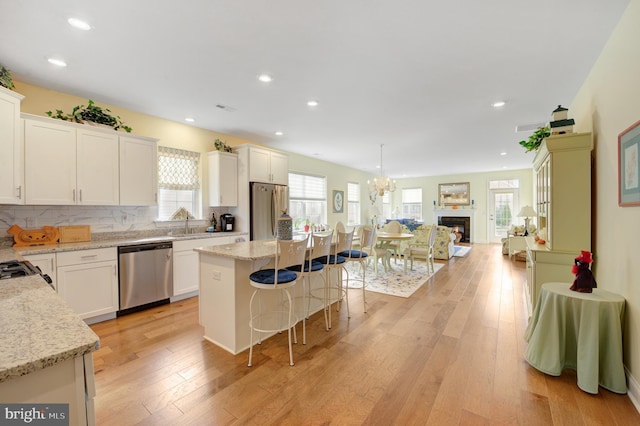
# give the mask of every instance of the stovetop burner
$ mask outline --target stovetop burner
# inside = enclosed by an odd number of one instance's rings
[[[32,275],[38,274],[42,273],[37,268],[27,261],[9,260],[11,261],[0,262],[0,280],[8,279]]]

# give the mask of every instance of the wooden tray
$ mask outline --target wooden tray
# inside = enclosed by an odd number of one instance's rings
[[[60,226],[59,229],[60,239],[60,243],[78,242],[82,242],[91,241],[91,229],[89,225],[79,225],[75,226]]]
[[[45,226],[41,229],[25,230],[17,225],[14,225],[6,231],[7,233],[12,234],[14,238],[14,247],[18,246],[30,246],[50,244],[55,244],[58,242],[59,232],[57,228]]]

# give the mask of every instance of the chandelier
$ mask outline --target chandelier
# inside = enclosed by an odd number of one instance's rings
[[[367,181],[369,187],[369,191],[375,196],[376,194],[382,197],[388,192],[394,192],[396,189],[396,181],[384,176],[383,177],[382,158],[382,151],[383,143],[380,146],[380,176],[373,179],[373,182]]]

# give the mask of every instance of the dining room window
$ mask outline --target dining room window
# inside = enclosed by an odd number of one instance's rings
[[[311,225],[326,224],[327,216],[327,200],[326,177],[307,174],[289,172],[288,176],[289,188],[289,214],[293,220],[294,229],[299,230],[303,229],[305,224]]]
[[[408,219],[413,219],[417,221],[422,221],[422,188],[407,188],[402,190],[402,212],[403,218]]]
[[[158,220],[171,220],[172,215],[182,208],[186,209],[197,219],[202,219],[202,212],[200,206],[201,199],[200,178],[200,153],[167,147],[158,146]]]
[[[391,203],[391,197],[389,192],[387,192],[383,195],[382,200],[382,214],[384,219],[390,219],[392,214]]]
[[[360,183],[347,182],[347,225],[352,226],[359,225],[361,221],[361,213],[360,190]]]

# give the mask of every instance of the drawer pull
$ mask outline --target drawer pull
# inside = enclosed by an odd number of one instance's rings
[[[81,256],[81,259],[88,259],[95,258],[99,255],[88,255],[84,256]]]

